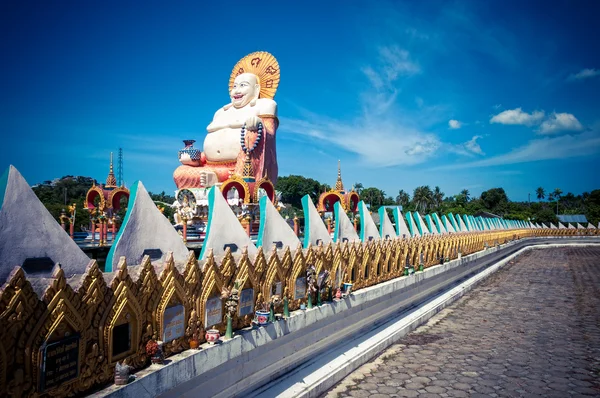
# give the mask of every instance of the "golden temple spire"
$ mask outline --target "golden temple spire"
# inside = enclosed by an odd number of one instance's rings
[[[342,183],[341,172],[341,167],[340,160],[338,160],[338,174],[335,189],[338,191],[344,191],[343,182]]]
[[[105,187],[108,188],[115,188],[117,182],[114,174],[113,167],[113,154],[111,151],[110,156],[110,166],[109,173],[107,177]]]

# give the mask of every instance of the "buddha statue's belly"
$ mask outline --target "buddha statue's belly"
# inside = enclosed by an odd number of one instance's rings
[[[210,133],[208,133],[204,141],[204,146],[203,150],[208,161],[234,161],[236,160],[241,149],[240,140],[240,129],[235,129],[226,128]]]

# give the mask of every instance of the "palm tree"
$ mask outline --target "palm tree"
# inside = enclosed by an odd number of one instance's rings
[[[396,198],[396,205],[401,205],[404,209],[404,207],[409,206],[408,205],[410,201],[410,195],[402,189],[400,189],[397,197]]]
[[[425,211],[429,207],[433,200],[433,193],[429,186],[422,186],[415,188],[413,195],[413,202],[415,205],[418,212],[420,210]]]
[[[463,194],[467,203],[470,199],[470,194],[468,189],[463,189],[460,193],[462,196]]]
[[[560,188],[555,188],[553,192],[553,195],[556,200],[557,204],[557,208],[556,213],[558,217],[558,207],[559,201],[561,197],[562,191]]]
[[[445,194],[442,192],[439,186],[435,186],[432,196],[433,202],[436,208],[439,209],[444,199]]]
[[[354,190],[360,195],[364,187],[362,183],[358,182],[354,184]]]
[[[536,193],[538,200],[539,201],[545,198],[545,191],[543,187],[539,187],[536,189]]]

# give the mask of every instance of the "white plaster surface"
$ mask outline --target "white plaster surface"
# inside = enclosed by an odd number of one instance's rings
[[[346,240],[349,242],[361,241],[355,229],[353,224],[345,212],[341,207],[340,203],[336,202],[334,205],[335,213],[337,216],[336,224],[337,222],[337,227],[334,232],[335,232],[334,241],[337,242],[343,242]]]
[[[419,229],[418,229],[413,217],[413,213],[409,211],[405,213],[405,219],[410,232],[411,229],[412,231],[412,236],[421,236]]]
[[[306,224],[308,219],[308,226],[305,224],[305,234],[304,247],[307,248],[309,244],[314,246],[321,242],[325,245],[332,242],[332,239],[328,231],[326,226],[322,220],[320,215],[317,210],[309,195],[305,195],[302,199],[303,210]]]
[[[395,217],[397,234],[400,237],[404,237],[408,238],[412,236],[409,229],[405,221],[405,217],[404,216],[398,207],[396,207],[393,211],[394,219]]]
[[[381,239],[376,225],[372,218],[370,213],[364,201],[360,201],[358,205],[359,207],[361,219],[360,221],[361,229],[361,238],[363,242],[367,242],[373,240],[379,240]]]
[[[161,259],[153,258],[152,262],[165,262],[168,252],[173,252],[173,258],[176,263],[182,263],[187,261],[189,251],[169,220],[160,212],[148,193],[141,181],[137,181],[131,189],[131,193],[135,193],[135,197],[131,198],[131,202],[128,207],[128,211],[123,224],[108,254],[106,268],[107,273],[116,268],[121,256],[125,256],[129,265],[136,265],[141,263],[145,249],[160,249],[162,253]]]
[[[419,213],[420,212],[413,212],[414,218],[416,217],[416,221],[421,228],[421,230],[423,233],[424,234],[430,234],[431,232],[427,227],[427,226],[423,220],[423,219]]]
[[[435,221],[431,215],[429,214],[427,215],[425,215],[425,217],[426,225],[427,225],[430,232],[435,235],[439,235],[440,233],[437,228],[437,225],[435,225]]]
[[[257,249],[244,229],[237,217],[228,204],[218,187],[214,186],[209,190],[209,207],[211,203],[213,208],[209,208],[209,219],[207,225],[207,232],[203,246],[200,259],[204,259],[208,253],[209,249],[212,249],[215,256],[225,255],[226,249],[225,245],[232,244],[237,245],[237,250],[231,254],[241,254],[245,246],[248,250],[248,255],[253,256],[257,253]]]
[[[436,223],[436,225],[438,225],[440,229],[442,234],[447,234],[448,232],[449,231],[445,228],[444,224],[437,213],[433,213],[432,216],[432,217]]]
[[[0,207],[0,286],[5,282],[8,276],[15,266],[21,266],[27,258],[49,257],[55,264],[59,262],[67,278],[85,271],[90,259],[77,245],[48,211],[16,168],[11,165],[6,171],[7,182],[5,192],[0,194],[0,198],[4,197]],[[53,273],[51,268],[46,272],[36,273],[35,276],[49,276]]]
[[[454,233],[456,232],[452,224],[446,215],[442,215],[442,220],[444,220],[444,224],[446,229],[449,233]]]
[[[458,224],[462,232],[466,232],[468,231],[467,227],[464,222],[463,219],[462,215],[459,215],[458,218]]]
[[[381,207],[379,210],[380,222],[380,235],[382,239],[392,239],[396,238],[396,232],[392,223],[389,217],[385,208]]]
[[[297,248],[300,242],[293,230],[277,210],[267,196],[263,196],[260,200],[261,219],[263,223],[259,229],[258,245],[263,247],[265,251],[269,252],[276,243],[280,241],[283,246],[279,249],[284,249],[287,245],[291,248]]]

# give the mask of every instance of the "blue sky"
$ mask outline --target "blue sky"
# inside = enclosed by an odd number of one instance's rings
[[[277,96],[280,120],[277,142],[280,175],[299,174],[334,185],[338,158],[346,185],[377,186],[393,197],[401,188],[411,193],[417,185],[439,185],[446,194],[455,194],[466,187],[474,196],[486,189],[503,186],[512,200],[523,200],[539,186],[577,194],[600,187],[600,45],[599,2],[587,1],[562,1],[286,2],[230,2],[224,3],[180,2],[172,7],[163,2],[129,2],[23,2],[0,4],[0,49],[3,56],[0,91],[1,168],[14,164],[31,184],[70,174],[106,179],[110,151],[124,150],[124,178],[129,185],[140,178],[150,191],[175,191],[172,175],[183,139],[195,139],[200,147],[215,110],[229,101],[227,86],[232,67],[243,55],[260,50],[270,51],[279,61],[282,75]]]

